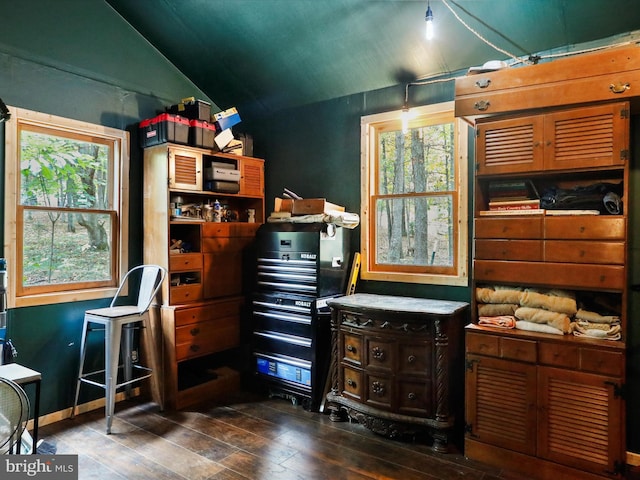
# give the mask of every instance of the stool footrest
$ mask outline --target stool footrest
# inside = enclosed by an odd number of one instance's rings
[[[116,389],[129,384],[149,378],[152,376],[152,369],[144,366],[138,365],[132,365],[133,369],[141,370],[147,372],[146,374],[133,378],[130,380],[121,383],[117,383],[115,386]],[[89,377],[105,373],[104,369],[86,373],[84,373],[79,379],[79,381],[82,382],[106,389],[106,382],[100,382],[95,380],[91,380]],[[123,367],[119,365],[119,370],[123,370]]]

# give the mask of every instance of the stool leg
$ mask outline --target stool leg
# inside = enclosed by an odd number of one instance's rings
[[[74,404],[71,413],[71,418],[74,418],[79,396],[80,387],[81,383],[81,379],[83,372],[83,367],[85,359],[86,351],[86,346],[88,326],[88,321],[87,323],[86,317],[83,322],[83,328],[81,337],[80,350],[80,359],[75,396]]]
[[[105,379],[106,401],[105,409],[106,413],[106,433],[110,435],[114,412],[118,370],[119,356],[121,333],[121,325],[116,321],[109,321],[105,326]]]
[[[123,362],[124,382],[129,382],[132,378],[132,368],[133,363],[132,359],[134,324],[129,324],[122,327],[123,332],[122,337],[122,346],[121,351]],[[130,398],[132,389],[131,383],[125,386],[126,398]]]

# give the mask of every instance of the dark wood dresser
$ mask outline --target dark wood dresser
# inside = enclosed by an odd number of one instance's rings
[[[464,375],[462,367],[462,334],[468,319],[468,304],[463,302],[368,294],[356,294],[328,300],[331,309],[332,349],[331,389],[326,398],[331,420],[338,421],[348,416],[375,432],[390,437],[412,435],[420,431],[427,431],[433,439],[433,450],[447,453],[449,439],[462,404]]]

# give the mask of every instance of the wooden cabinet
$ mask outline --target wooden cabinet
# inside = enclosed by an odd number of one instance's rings
[[[152,320],[161,324],[164,365],[164,401],[168,408],[180,409],[239,387],[239,374],[234,367],[233,353],[240,345],[240,322],[245,309],[245,295],[250,286],[245,284],[245,253],[252,243],[258,228],[264,220],[264,183],[263,160],[219,153],[197,148],[167,144],[144,149],[144,262],[163,265],[170,272],[162,288],[162,304],[152,309]],[[203,172],[214,163],[221,162],[240,172],[238,193],[220,192],[205,190],[207,183]],[[226,213],[223,222],[204,221],[204,211],[217,200]],[[256,223],[248,223],[248,209],[254,210]],[[177,215],[177,206],[190,212],[191,216]]]
[[[479,121],[477,125],[477,171],[478,175],[523,172],[529,174],[535,172],[578,168],[583,169],[597,167],[623,165],[629,160],[628,139],[630,111],[628,102],[615,103],[557,111],[545,114],[529,115],[497,120],[490,118]]]
[[[456,115],[475,119],[477,132],[474,207],[472,324],[466,328],[466,413],[465,456],[537,478],[597,479],[621,477],[625,461],[625,371],[627,340],[629,281],[629,251],[630,106],[636,101],[629,86],[640,80],[640,64],[637,45],[554,61],[546,64],[481,74],[456,81]],[[561,313],[569,328],[541,333],[524,329],[532,327],[516,323],[513,329],[479,325],[481,308],[485,313],[488,302],[481,289],[544,294],[553,292],[575,300],[575,308]],[[489,202],[497,200],[500,185],[527,185],[528,194],[542,197],[540,211],[491,212]],[[608,338],[595,334],[596,324],[590,336],[574,335],[578,308],[617,319],[616,334]],[[619,208],[604,208],[602,196],[588,206],[558,206],[548,202],[558,191],[579,202],[598,185],[620,197]],[[514,297],[513,320],[522,321],[523,297]],[[581,215],[581,210],[597,210],[596,214]],[[548,303],[546,313],[555,311]]]
[[[509,68],[497,71],[480,73],[456,78],[455,87],[455,117],[476,118],[480,116],[512,113],[606,101],[629,100],[637,98],[636,88],[640,82],[640,58],[638,45],[634,44],[565,58],[536,65]]]
[[[624,464],[624,403],[621,396],[625,367],[624,345],[618,342],[596,345],[573,338],[551,341],[545,335],[521,334],[514,330],[501,334],[493,330],[471,325],[466,328],[466,427],[465,454],[469,457],[522,472],[542,478],[602,478],[597,476],[617,478]]]
[[[434,440],[433,447],[436,451],[447,452],[449,438],[455,423],[462,385],[455,381],[461,378],[461,333],[468,314],[468,303],[366,294],[357,294],[328,300],[332,311],[332,388],[326,399],[332,412],[331,420],[340,420],[343,412],[377,433],[393,437],[425,430],[431,433]]]

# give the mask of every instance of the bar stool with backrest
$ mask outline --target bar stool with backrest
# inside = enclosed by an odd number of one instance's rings
[[[156,345],[149,330],[141,335],[148,358],[149,367],[134,363],[132,358],[133,330],[141,326],[145,328],[149,326],[149,308],[165,277],[166,271],[163,267],[156,265],[141,265],[131,269],[124,277],[109,307],[85,311],[80,349],[80,362],[75,397],[71,418],[75,416],[81,383],[87,383],[105,389],[106,403],[105,407],[106,419],[106,433],[110,435],[114,412],[116,390],[125,385],[129,396],[132,383],[151,377],[151,386],[153,395],[162,407],[159,379],[159,365],[156,353]],[[99,324],[104,325],[105,369],[84,373],[84,364],[86,353],[87,334],[94,329],[91,324]],[[121,291],[134,272],[141,274],[137,301],[136,305],[117,305]],[[103,373],[104,373],[104,382],[92,379]],[[118,383],[118,371],[122,369],[122,381]],[[141,370],[141,374],[133,377],[133,369]],[[122,365],[120,365],[120,356],[122,356]]]

